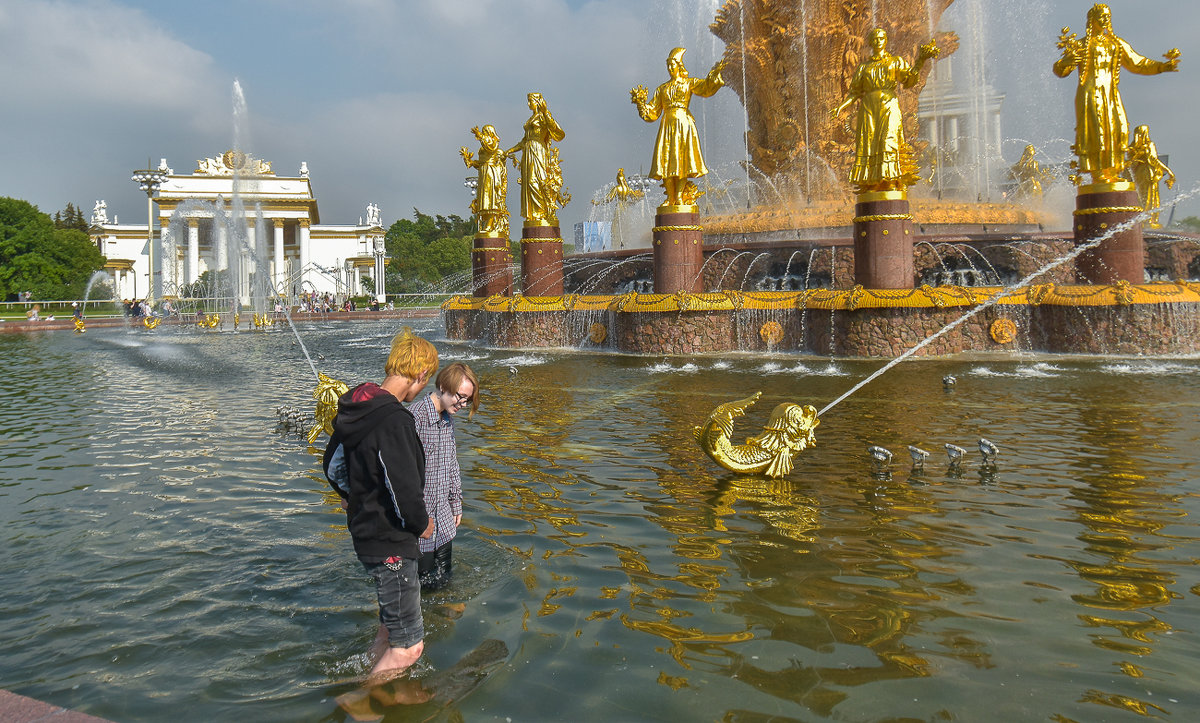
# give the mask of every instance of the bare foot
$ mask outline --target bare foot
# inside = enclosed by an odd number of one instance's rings
[[[420,680],[409,678],[401,680],[394,680],[371,691],[371,697],[387,706],[419,704],[427,702],[433,698],[433,692],[426,689]]]
[[[377,721],[382,720],[383,716],[382,712],[377,712],[372,703],[372,697],[366,689],[357,689],[339,696],[335,699],[340,707],[344,710],[356,721]]]

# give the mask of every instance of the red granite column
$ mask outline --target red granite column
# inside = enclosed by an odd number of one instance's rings
[[[1077,244],[1089,242],[1107,234],[1114,228],[1130,221],[1143,210],[1133,184],[1125,181],[1113,183],[1093,184],[1080,187],[1077,196],[1074,218],[1074,238]],[[1134,223],[1130,227],[1115,234],[1092,249],[1081,254],[1076,263],[1077,272],[1087,282],[1095,284],[1111,284],[1121,280],[1139,284],[1144,282],[1145,257],[1142,224]]]
[[[697,293],[704,291],[704,283],[700,273],[703,266],[703,245],[702,230],[698,222],[698,212],[694,206],[675,206],[668,209],[660,208],[656,214],[653,232],[654,253],[653,280],[655,293],[674,293],[680,291]]]
[[[524,226],[522,232],[522,293],[526,296],[540,297],[553,296],[562,296],[564,292],[563,263],[563,240],[558,226]]]
[[[915,288],[915,264],[913,254],[913,227],[909,204],[904,191],[884,191],[859,194],[853,224],[855,260],[854,264],[855,283],[867,288],[878,289],[898,289]]]
[[[512,275],[508,258],[508,239],[485,236],[475,236],[474,247],[472,251],[473,295],[477,297],[486,297],[498,294],[508,296],[512,294]]]

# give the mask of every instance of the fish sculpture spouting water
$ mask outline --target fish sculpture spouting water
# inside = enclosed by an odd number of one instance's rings
[[[815,428],[820,424],[814,406],[783,403],[776,407],[762,433],[747,439],[744,444],[734,445],[730,441],[733,431],[733,420],[745,414],[745,410],[757,401],[762,392],[757,392],[749,398],[720,405],[712,412],[704,425],[693,427],[693,433],[702,450],[716,463],[726,469],[739,474],[761,474],[773,478],[785,477],[793,469],[793,455],[815,445]]]
[[[349,388],[344,382],[329,377],[322,373],[318,373],[318,383],[313,393],[313,397],[316,401],[316,407],[314,413],[314,422],[307,435],[308,442],[313,445],[322,432],[332,437],[333,432],[332,423],[337,413],[339,397],[347,392]]]

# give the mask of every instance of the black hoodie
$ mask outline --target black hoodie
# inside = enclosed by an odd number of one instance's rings
[[[323,465],[327,479],[338,493],[348,502],[347,520],[356,553],[363,562],[380,562],[394,556],[419,559],[417,537],[426,530],[429,521],[423,498],[425,463],[424,451],[417,435],[413,417],[394,395],[371,383],[365,383],[349,391],[339,399],[338,412],[333,422],[334,431],[324,455]]]

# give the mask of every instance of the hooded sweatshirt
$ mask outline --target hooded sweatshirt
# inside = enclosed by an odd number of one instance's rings
[[[356,554],[364,562],[381,562],[391,557],[420,558],[417,538],[429,524],[423,498],[425,459],[423,449],[416,432],[413,416],[395,396],[372,382],[353,388],[339,399],[338,412],[333,422],[334,431],[324,455],[323,466],[327,478],[335,490],[348,502],[347,519]]]

